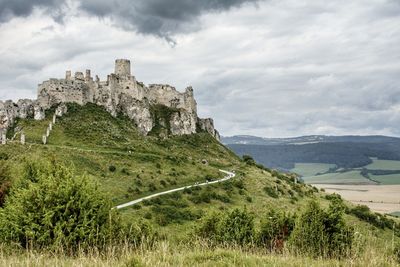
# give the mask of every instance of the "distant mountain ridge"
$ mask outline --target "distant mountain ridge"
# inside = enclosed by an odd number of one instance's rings
[[[241,135],[242,136],[222,137],[222,143],[226,145],[240,156],[246,154],[250,155],[258,162],[268,167],[275,168],[286,171],[293,169],[296,163],[323,163],[334,164],[339,168],[359,168],[371,163],[371,157],[388,160],[400,160],[400,138],[383,136],[327,136],[319,135],[305,136],[290,138],[265,138],[253,136]]]
[[[227,145],[232,144],[259,145],[299,145],[315,143],[323,143],[348,142],[361,143],[400,142],[400,138],[396,137],[385,136],[379,135],[359,136],[355,135],[337,136],[315,135],[304,136],[284,138],[268,138],[249,135],[236,135],[234,136],[222,136],[221,139],[222,143]]]

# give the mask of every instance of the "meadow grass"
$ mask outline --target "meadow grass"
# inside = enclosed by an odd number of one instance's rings
[[[375,175],[369,174],[369,177],[373,180],[378,182],[383,185],[396,185],[400,184],[400,174],[396,174],[380,175]]]
[[[290,171],[294,173],[296,173],[304,177],[314,176],[315,175],[319,173],[323,173],[328,171],[329,169],[334,168],[337,166],[335,164],[315,163],[295,163],[295,168],[291,169]]]
[[[160,241],[151,246],[145,245],[134,247],[124,244],[117,246],[109,247],[103,251],[94,250],[87,252],[79,252],[73,256],[62,252],[52,253],[43,251],[25,250],[18,250],[11,251],[7,248],[0,248],[0,266],[7,266],[121,266],[308,266],[398,266],[396,259],[390,254],[391,244],[383,244],[372,235],[367,242],[358,243],[362,248],[357,247],[358,251],[354,251],[350,256],[340,259],[314,258],[291,251],[287,248],[280,252],[270,252],[265,249],[253,247],[240,247],[229,245],[211,246],[205,241],[197,240],[187,243],[172,243],[168,241]]]
[[[365,167],[365,168],[373,170],[400,170],[400,161],[392,160],[381,160],[373,158],[373,162]]]
[[[321,175],[312,176],[303,178],[306,183],[313,184],[377,184],[372,181],[366,178],[361,175],[359,170],[352,170],[352,171],[337,173],[329,173]]]
[[[376,229],[352,216],[346,216],[347,220],[365,237],[366,248],[361,252],[357,252],[353,258],[339,260],[315,259],[286,250],[280,254],[274,253],[258,248],[244,248],[228,246],[211,247],[206,243],[192,239],[194,230],[203,216],[208,213],[238,208],[245,209],[256,216],[255,222],[257,226],[270,209],[277,208],[289,212],[300,212],[310,200],[316,200],[325,208],[330,203],[325,194],[308,185],[294,183],[290,177],[246,163],[208,134],[204,133],[172,137],[163,139],[152,136],[142,137],[130,120],[125,117],[113,117],[101,107],[90,105],[84,107],[72,106],[67,114],[57,120],[47,145],[41,145],[41,136],[48,124],[50,113],[45,121],[37,122],[31,119],[19,120],[16,126],[22,128],[26,135],[28,144],[24,146],[16,143],[0,146],[0,151],[9,157],[5,164],[10,166],[12,175],[16,180],[20,176],[26,161],[49,160],[72,167],[75,173],[85,175],[97,182],[100,188],[109,195],[115,205],[150,194],[222,176],[218,169],[235,170],[237,175],[232,181],[208,186],[195,191],[183,192],[161,197],[121,210],[122,219],[130,222],[144,220],[150,223],[160,235],[160,240],[153,246],[144,245],[138,248],[125,245],[114,246],[102,251],[95,250],[73,256],[63,252],[52,252],[16,249],[8,247],[0,247],[0,266],[7,266],[344,266],[385,266],[395,265],[389,250],[392,238],[389,230]],[[369,181],[355,171],[350,174],[350,181]],[[344,173],[338,178],[344,181],[349,178],[349,173]],[[317,179],[329,177],[321,174]]]

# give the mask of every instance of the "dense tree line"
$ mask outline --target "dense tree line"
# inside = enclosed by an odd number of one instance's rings
[[[318,143],[299,145],[250,145],[234,144],[228,145],[233,151],[240,155],[250,155],[258,162],[271,168],[276,168],[285,170],[289,170],[293,168],[295,163],[324,163],[335,164],[340,168],[355,168],[364,166],[372,162],[370,157],[376,157],[380,159],[393,160],[400,160],[400,144],[394,143],[363,143],[341,142],[335,143]]]

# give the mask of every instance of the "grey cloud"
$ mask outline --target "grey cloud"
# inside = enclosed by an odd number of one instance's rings
[[[231,8],[240,6],[245,3],[255,3],[261,0],[167,0],[153,0],[141,1],[119,0],[110,1],[106,0],[99,1],[97,0],[86,0],[81,2],[81,8],[88,13],[100,17],[110,17],[115,23],[115,24],[128,29],[134,29],[141,33],[154,35],[165,38],[169,42],[174,44],[173,35],[177,33],[185,33],[193,31],[199,28],[197,22],[200,15],[209,12],[219,12],[231,9]]]
[[[30,15],[35,7],[44,8],[51,15],[56,19],[58,19],[63,16],[60,14],[62,5],[65,4],[65,0],[0,0],[0,22],[4,22],[14,17],[25,17]]]
[[[128,30],[135,30],[140,33],[153,35],[164,38],[170,43],[174,45],[175,41],[173,38],[174,34],[191,32],[200,28],[198,21],[199,16],[205,13],[212,12],[220,12],[228,10],[234,7],[239,7],[243,4],[248,3],[255,3],[262,0],[155,0],[148,0],[144,1],[138,0],[72,0],[72,2],[79,2],[79,7],[88,14],[103,18],[106,17],[111,18],[115,25]],[[67,0],[0,0],[0,22],[4,22],[14,17],[30,15],[35,7],[44,8],[57,22],[62,22],[64,14],[61,7],[66,5]]]
[[[259,1],[257,10],[247,3],[256,1],[167,1],[81,0],[78,11],[67,17],[64,25],[38,19],[38,27],[29,27],[35,24],[35,16],[8,26],[0,27],[0,37],[4,48],[0,52],[0,99],[34,96],[36,83],[51,77],[63,77],[65,69],[78,70],[90,69],[104,79],[112,70],[112,61],[119,56],[132,59],[133,72],[137,79],[149,83],[168,83],[181,90],[190,84],[194,86],[200,117],[213,117],[217,127],[223,135],[246,134],[276,137],[315,134],[373,134],[400,135],[400,45],[400,13],[398,0],[372,1],[366,6],[364,0],[338,0],[327,3],[320,1],[297,1],[287,0]],[[149,34],[166,38],[176,38],[181,44],[174,49],[154,38],[149,38]],[[144,34],[128,33],[122,29],[136,31]],[[30,35],[31,29],[38,34]]]

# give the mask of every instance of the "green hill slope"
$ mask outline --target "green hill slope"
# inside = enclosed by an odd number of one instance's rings
[[[77,174],[84,174],[97,181],[101,189],[109,195],[115,205],[130,201],[149,194],[209,180],[224,177],[218,169],[234,170],[237,176],[231,181],[188,190],[156,198],[121,210],[121,214],[126,221],[145,220],[159,232],[160,237],[177,249],[190,238],[199,221],[210,213],[229,210],[236,208],[244,209],[254,215],[257,226],[271,209],[278,209],[288,212],[299,212],[312,200],[318,201],[323,207],[327,207],[331,201],[325,194],[310,186],[294,182],[294,177],[282,174],[257,165],[251,160],[244,161],[237,156],[207,133],[165,138],[154,136],[142,137],[131,122],[124,116],[113,117],[101,107],[90,104],[83,107],[76,105],[69,105],[67,114],[57,121],[46,145],[41,144],[41,138],[53,113],[48,111],[46,120],[37,122],[31,119],[20,120],[12,127],[18,141],[20,129],[25,132],[27,144],[22,145],[15,141],[0,147],[0,154],[4,158],[3,162],[10,166],[15,184],[26,161],[47,160],[72,167]],[[345,219],[360,233],[364,236],[363,241],[378,254],[379,262],[385,262],[389,247],[385,245],[388,240],[398,241],[398,237],[387,227],[378,228],[353,215],[349,212]],[[212,257],[208,264],[212,265],[213,249],[205,252],[198,248],[191,253],[196,257]],[[265,251],[254,251],[249,260],[262,265]],[[274,258],[279,265],[294,260],[290,258]],[[241,262],[245,260],[241,251],[233,249],[231,253],[238,253]],[[301,264],[318,263],[311,260],[297,259]],[[171,258],[167,258],[173,266],[180,263]],[[225,252],[217,251],[215,263],[220,254]],[[185,258],[185,262],[192,264],[192,259]],[[148,263],[155,263],[157,259],[149,259]],[[188,251],[191,247],[184,247],[181,251]],[[227,264],[235,264],[230,258]],[[364,256],[359,256],[360,262]],[[236,256],[229,254],[229,258]]]

